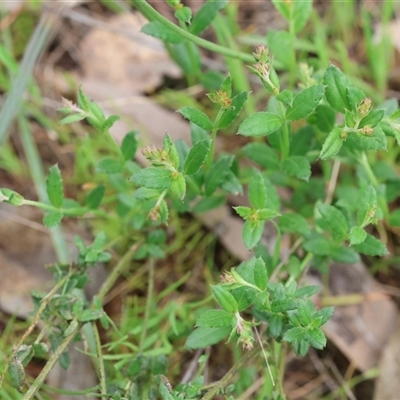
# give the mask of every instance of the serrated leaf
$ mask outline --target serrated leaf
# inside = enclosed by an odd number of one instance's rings
[[[332,245],[331,248],[329,255],[334,261],[342,263],[353,264],[360,262],[360,258],[359,254],[352,249],[347,247],[343,247],[335,245]]]
[[[218,160],[214,161],[210,169],[207,173],[205,177],[205,192],[206,196],[211,196],[215,191],[223,182],[227,175],[230,170],[234,157],[230,155],[222,155]]]
[[[233,207],[235,211],[236,211],[238,215],[244,219],[246,219],[251,213],[251,208],[244,206],[236,206],[238,207]]]
[[[221,328],[198,328],[193,331],[188,337],[185,344],[185,348],[196,349],[205,348],[209,346],[213,345],[219,342],[228,336],[231,331],[231,327],[225,327]]]
[[[321,329],[316,327],[316,328],[311,329],[307,330],[307,335],[306,339],[308,343],[315,348],[320,350],[324,348],[326,345],[327,340],[325,335]]]
[[[281,15],[293,26],[293,32],[296,33],[300,31],[305,25],[311,13],[312,9],[312,0],[295,1],[295,0],[286,1],[278,0],[272,0],[272,2]]]
[[[57,165],[53,165],[49,170],[49,174],[47,175],[46,184],[46,188],[49,200],[52,205],[57,208],[60,208],[62,204],[64,196],[62,176],[60,171]]]
[[[279,226],[283,232],[296,233],[300,234],[304,236],[309,235],[310,229],[307,221],[302,215],[295,213],[284,213],[279,219]]]
[[[344,75],[340,69],[330,63],[324,75],[323,80],[323,84],[327,86],[325,93],[327,99],[332,108],[341,113],[345,114],[346,109],[351,111],[351,107],[347,95],[347,88],[352,86],[348,78]]]
[[[303,180],[308,181],[311,174],[311,168],[310,163],[305,156],[290,156],[281,162],[281,167],[282,171],[289,175]]]
[[[378,124],[373,130],[372,135],[364,135],[360,133],[349,133],[347,141],[349,142],[353,142],[357,149],[370,150],[387,150],[387,141],[386,136],[381,128]]]
[[[223,310],[208,310],[201,314],[199,318],[197,318],[196,322],[196,326],[201,327],[215,328],[228,327],[232,327],[232,322],[234,318],[234,314]]]
[[[363,254],[371,256],[382,256],[388,254],[388,251],[385,245],[380,241],[373,236],[369,234],[367,234],[367,236],[365,240],[360,244],[354,245],[353,248],[357,251]]]
[[[183,43],[185,39],[158,21],[152,21],[142,27],[141,32],[159,39],[168,43],[175,44]]]
[[[314,315],[314,317],[321,317],[320,327],[321,326],[323,326],[332,316],[334,312],[334,307],[330,306],[329,307],[325,307],[317,311]]]
[[[201,167],[204,163],[208,154],[210,148],[210,144],[209,140],[201,140],[194,144],[194,145],[190,150],[185,162],[183,170],[186,175],[192,175],[196,173]]]
[[[358,202],[357,213],[357,217],[358,225],[361,227],[368,225],[371,220],[375,215],[377,207],[377,194],[375,188],[371,185],[370,185],[364,189],[359,198]]]
[[[253,175],[250,181],[249,186],[248,194],[250,202],[254,209],[260,209],[265,208],[267,200],[267,194],[264,179],[260,172],[256,171]]]
[[[247,220],[243,226],[242,237],[245,245],[249,250],[253,248],[259,241],[260,240],[263,233],[264,227],[264,221],[258,221],[252,222],[254,221]]]
[[[23,390],[26,376],[25,371],[23,366],[19,360],[15,358],[11,363],[9,366],[8,370],[8,374],[9,374],[12,386],[16,389],[21,393],[23,393]]]
[[[350,238],[349,236],[350,241],[350,245],[353,245],[360,244],[366,239],[367,235],[366,231],[362,228],[359,226],[353,226],[350,231]]]
[[[244,106],[248,98],[250,92],[241,92],[232,98],[232,100],[230,108],[224,110],[219,120],[216,128],[221,129],[227,129],[233,122],[237,117]]]
[[[171,171],[167,170],[163,168],[155,167],[149,167],[138,171],[130,178],[136,185],[141,186],[152,189],[168,189],[172,183]]]
[[[238,130],[238,134],[249,137],[266,136],[276,131],[281,127],[282,123],[281,118],[277,115],[272,113],[266,112],[258,112],[251,115],[244,120],[240,125]]]
[[[61,221],[63,217],[63,213],[59,212],[53,212],[46,214],[43,218],[43,223],[47,228],[51,228],[58,225]]]
[[[265,290],[267,286],[268,278],[267,269],[265,264],[261,257],[257,257],[254,267],[254,281],[257,287],[262,290],[264,291]]]
[[[235,299],[231,293],[221,285],[213,285],[212,288],[213,295],[216,300],[223,310],[230,313],[236,313],[237,311],[237,303]]]
[[[122,142],[121,146],[121,150],[123,157],[125,161],[132,160],[136,153],[138,145],[138,142],[136,138],[137,132],[135,131],[131,131],[126,134]]]
[[[382,110],[372,110],[370,113],[361,120],[358,126],[358,128],[362,128],[368,125],[372,127],[374,127],[383,119],[384,115],[384,111]]]
[[[59,121],[59,124],[62,125],[70,124],[76,122],[80,121],[86,118],[86,114],[78,113],[76,114],[71,114],[65,117]]]
[[[272,301],[271,306],[271,311],[274,313],[279,313],[288,311],[293,310],[297,308],[298,304],[296,300],[291,298],[283,298],[281,299],[276,299]]]
[[[195,108],[189,107],[183,107],[177,110],[184,118],[189,120],[190,121],[194,124],[200,127],[206,131],[211,131],[213,127],[213,125],[211,121],[207,115],[201,111]]]
[[[256,214],[259,220],[264,221],[266,221],[277,217],[281,215],[274,210],[267,208],[263,208],[265,209],[258,209]]]
[[[123,168],[123,166],[120,161],[112,158],[102,158],[98,163],[96,167],[96,171],[100,173],[109,174],[115,174],[121,172]]]
[[[345,217],[341,211],[335,207],[327,204],[319,203],[317,207],[322,216],[322,220],[318,220],[318,224],[324,229],[330,233],[334,239],[334,240],[339,242],[346,239],[348,237],[349,229],[347,221]]]
[[[94,321],[101,318],[104,314],[104,311],[101,309],[87,309],[83,311],[78,320],[80,322],[86,323],[84,322]]]
[[[329,255],[331,250],[330,243],[327,239],[321,236],[317,236],[319,237],[314,237],[308,240],[304,243],[304,249],[309,252],[313,253],[313,254],[322,256]]]
[[[220,0],[218,1],[207,1],[200,9],[196,14],[193,19],[189,30],[192,34],[197,36],[203,32],[212,22],[215,18],[221,9],[225,7],[229,0]]]
[[[308,88],[297,94],[294,99],[292,106],[287,108],[286,115],[287,120],[299,120],[304,118],[310,114],[317,106],[323,96],[325,92],[325,87],[322,85],[316,85]]]
[[[343,140],[341,136],[342,130],[342,128],[338,127],[336,127],[331,131],[327,137],[324,142],[320,153],[319,156],[322,160],[326,160],[335,156],[340,150],[343,144]]]

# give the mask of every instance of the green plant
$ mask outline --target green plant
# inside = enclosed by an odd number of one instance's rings
[[[303,285],[301,280],[310,266],[324,271],[332,260],[351,264],[360,260],[360,256],[383,256],[387,254],[383,223],[399,226],[399,214],[390,210],[389,203],[399,196],[398,181],[392,167],[375,151],[388,150],[392,163],[396,162],[400,140],[400,111],[394,99],[374,108],[371,98],[336,66],[298,64],[297,34],[303,29],[312,11],[312,2],[272,2],[288,23],[288,32],[270,34],[267,41],[271,49],[283,42],[288,45],[275,63],[267,46],[258,45],[252,55],[239,51],[230,32],[216,29],[222,46],[197,37],[218,15],[227,2],[207,2],[196,15],[177,0],[167,2],[174,8],[180,27],[168,21],[144,1],[133,1],[137,8],[151,21],[142,31],[164,40],[170,53],[186,74],[188,83],[209,81],[212,74],[202,71],[198,45],[226,56],[231,73],[224,77],[214,75],[216,90],[207,94],[213,119],[195,107],[182,107],[177,111],[191,123],[191,145],[165,135],[162,148],[145,147],[142,151],[150,165],[142,168],[133,160],[139,146],[139,132],[128,132],[119,147],[108,132],[118,117],[105,117],[101,109],[79,89],[76,104],[67,100],[59,111],[66,115],[61,121],[62,126],[85,119],[97,134],[79,142],[75,179],[94,182],[91,191],[75,200],[64,198],[63,180],[58,166],[51,166],[46,182],[47,202],[43,195],[40,201],[27,200],[11,189],[0,189],[0,200],[17,206],[28,205],[44,210],[43,224],[52,229],[66,217],[96,217],[92,228],[98,233],[90,246],[80,238],[75,239],[80,255],[74,263],[61,262],[52,268],[57,283],[49,294],[33,294],[37,314],[10,356],[0,382],[1,388],[8,368],[13,385],[23,392],[28,387],[24,399],[31,399],[43,385],[44,379],[58,359],[63,367],[68,367],[67,345],[84,335],[98,371],[100,385],[87,390],[112,398],[210,399],[221,393],[227,398],[238,389],[233,384],[235,373],[243,370],[246,362],[260,356],[265,382],[260,395],[276,399],[284,399],[283,380],[285,357],[289,346],[299,355],[305,355],[311,346],[321,350],[327,343],[322,327],[333,314],[333,306],[317,310],[310,298],[318,292],[319,287]],[[204,213],[227,203],[227,195],[247,194],[248,204],[233,208],[244,221],[242,236],[247,249],[254,250],[254,257],[221,274],[219,282],[212,281],[211,291],[218,308],[210,308],[209,299],[177,307],[172,302],[154,313],[157,295],[154,291],[155,260],[165,258],[167,235],[164,228],[175,213]],[[172,335],[167,333],[147,337],[149,330],[167,319],[176,338],[186,338],[185,348],[202,349],[224,340],[242,345],[244,353],[220,382],[203,386],[201,359],[198,375],[191,382],[173,387],[169,382],[166,356],[173,352]],[[146,261],[143,273],[148,275],[146,301],[142,307],[136,305],[127,319],[140,328],[131,330],[112,321],[102,309],[102,300],[133,259]],[[111,261],[110,248],[127,252],[115,265],[107,280],[94,298],[86,300],[81,292],[88,280],[87,270],[96,263]],[[231,131],[248,138],[248,143],[236,153],[216,153],[215,144],[219,133]],[[248,70],[259,79],[268,104],[264,110],[256,111],[242,62],[248,63]],[[27,387],[24,368],[34,355],[44,356],[50,352],[45,337],[49,338],[52,351],[40,376]],[[276,231],[276,244],[271,253],[261,242],[267,222]],[[31,334],[39,319],[46,319],[46,325],[32,345],[22,347],[23,340]],[[101,346],[96,320],[107,330],[111,328],[112,341],[105,346]],[[284,248],[282,235],[290,235],[291,248]],[[107,370],[107,361],[117,359],[114,371]],[[163,345],[152,351],[150,346],[160,340]],[[280,197],[277,187],[290,195]],[[185,320],[196,327],[191,333]],[[167,290],[172,291],[182,283],[178,282]],[[134,345],[128,340],[129,334],[135,337]],[[374,226],[382,241],[374,236]]]

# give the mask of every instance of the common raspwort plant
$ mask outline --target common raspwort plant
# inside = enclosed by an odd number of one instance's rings
[[[85,119],[109,145],[109,156],[97,160],[96,173],[108,178],[107,184],[99,184],[80,202],[64,198],[62,174],[56,165],[50,168],[47,180],[48,203],[31,201],[8,189],[0,189],[0,200],[17,206],[30,205],[44,210],[43,224],[54,228],[63,218],[91,215],[107,219],[111,203],[105,199],[106,185],[116,193],[116,213],[134,239],[129,255],[138,259],[163,257],[170,210],[198,214],[226,205],[228,195],[246,194],[249,203],[232,208],[244,221],[242,234],[244,245],[255,253],[253,257],[228,271],[223,271],[218,282],[210,287],[217,308],[204,310],[196,319],[196,326],[186,339],[186,347],[190,349],[204,348],[222,341],[242,346],[246,353],[233,370],[240,370],[249,359],[257,356],[265,357],[268,367],[267,379],[274,383],[267,394],[275,399],[283,399],[281,360],[286,350],[281,344],[287,341],[296,354],[304,356],[311,347],[322,349],[327,343],[322,327],[334,313],[333,307],[318,309],[310,298],[318,292],[318,287],[298,284],[310,265],[322,271],[333,261],[352,264],[360,260],[360,256],[382,256],[388,253],[386,247],[372,232],[383,221],[398,225],[398,214],[389,212],[388,202],[400,194],[391,181],[378,178],[377,151],[386,152],[400,144],[400,111],[394,99],[377,104],[334,64],[315,70],[310,65],[297,63],[293,42],[306,23],[311,11],[311,1],[295,2],[273,2],[290,27],[285,35],[291,44],[288,48],[286,75],[277,72],[272,54],[265,45],[258,45],[251,56],[200,39],[198,35],[216,18],[227,2],[207,1],[196,15],[178,1],[166,1],[173,7],[180,26],[168,21],[143,1],[133,2],[151,21],[142,31],[164,40],[190,82],[202,81],[209,72],[202,72],[198,45],[245,62],[249,71],[258,78],[268,98],[267,106],[261,111],[252,110],[250,90],[237,90],[246,86],[234,70],[219,81],[217,89],[207,94],[211,114],[192,107],[182,107],[178,111],[190,124],[190,141],[175,141],[166,133],[161,148],[146,146],[141,151],[148,161],[148,167],[140,167],[133,160],[139,145],[139,132],[129,132],[118,148],[108,132],[118,117],[105,117],[100,107],[79,90],[76,104],[66,101],[60,111],[66,115],[60,124],[67,124]],[[35,322],[41,317],[55,321],[50,340],[53,353],[49,360],[50,368],[58,358],[67,367],[68,360],[65,350],[72,339],[77,339],[83,325],[98,319],[105,329],[112,323],[102,309],[101,302],[128,258],[123,258],[92,302],[88,302],[71,290],[83,288],[87,280],[86,269],[97,262],[107,262],[111,256],[104,248],[113,236],[100,232],[90,247],[77,237],[79,258],[72,267],[54,266],[57,284],[51,295],[35,294],[34,299],[38,312]],[[142,396],[143,379],[153,385],[148,398],[179,399],[210,399],[218,393],[230,394],[232,375],[204,389],[201,377],[172,389],[160,360],[142,358],[140,351],[128,366],[124,379],[112,393],[106,376],[101,374],[100,392],[114,399],[136,399]],[[16,348],[11,357],[9,371],[17,388],[24,388],[24,366],[35,353],[49,351],[43,342],[31,346]],[[248,138],[248,143],[235,153],[217,153],[214,147],[220,132],[232,132]],[[261,242],[267,221],[276,230],[276,245],[271,254]],[[43,374],[33,383],[24,399],[31,399],[45,379]],[[282,235],[291,235],[290,254],[283,255]],[[290,196],[280,197],[277,187],[286,191]],[[102,360],[101,346],[94,350]]]

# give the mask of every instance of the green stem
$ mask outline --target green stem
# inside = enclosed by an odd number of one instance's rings
[[[137,250],[141,243],[135,243],[121,259],[117,265],[113,269],[107,279],[103,284],[99,291],[97,297],[101,300],[103,300],[105,296],[113,286],[123,270],[131,259]]]
[[[134,5],[148,20],[153,21],[157,21],[161,23],[168,28],[182,37],[200,46],[213,52],[218,53],[225,56],[236,58],[248,63],[254,63],[254,59],[251,55],[224,47],[211,42],[194,35],[184,30],[164,17],[160,14],[144,0],[133,0]]]
[[[224,388],[230,384],[237,372],[243,370],[249,360],[250,361],[253,357],[259,354],[260,350],[257,346],[251,350],[245,353],[242,357],[226,374],[221,380],[213,384],[211,389],[200,399],[203,400],[210,400],[214,399],[214,397],[219,391],[219,390]]]
[[[207,169],[208,171],[212,164],[214,158],[215,146],[215,142],[218,130],[218,128],[214,128],[218,126],[219,122],[222,115],[223,115],[224,109],[220,108],[214,123],[214,127],[213,129],[211,133],[211,140],[210,149],[205,163],[206,171]]]
[[[26,117],[21,114],[18,117],[21,139],[31,174],[39,200],[43,203],[47,202],[48,200],[46,189],[46,181],[41,160],[35,143],[34,142]],[[58,226],[50,229],[50,233],[54,248],[56,252],[58,261],[65,264],[69,262],[69,252],[65,240],[63,236],[61,227]]]
[[[97,326],[95,322],[92,322],[92,327],[94,335],[96,346],[97,355],[99,371],[100,379],[100,390],[102,395],[107,395],[106,377],[105,373],[104,362],[102,352],[100,337]]]
[[[32,384],[24,396],[22,400],[29,400],[33,399],[37,392],[40,388],[58,360],[60,356],[64,353],[68,346],[75,337],[79,330],[82,326],[81,322],[76,327],[70,335],[66,337],[63,341],[55,351],[46,364],[38,376]]]
[[[365,152],[362,152],[361,155],[362,156],[358,158],[359,163],[361,164],[365,171],[371,183],[375,188],[376,189],[378,189],[379,183],[369,163],[367,156]],[[384,215],[384,219],[388,219],[390,213],[385,199],[379,192],[377,193],[378,199],[378,203]]]
[[[149,263],[149,273],[147,293],[146,300],[145,311],[142,325],[142,329],[140,338],[139,347],[139,353],[143,353],[144,345],[147,333],[148,323],[150,315],[150,311],[154,286],[154,260],[150,258]]]
[[[290,138],[289,133],[288,124],[285,118],[286,111],[284,105],[280,102],[279,101],[279,105],[283,121],[282,128],[282,133],[280,142],[281,146],[281,154],[282,160],[286,159],[289,155],[290,151]]]
[[[40,305],[31,324],[30,325],[14,346],[12,354],[8,358],[6,365],[0,377],[0,391],[3,386],[5,375],[12,361],[16,356],[21,346],[25,340],[32,332],[38,323],[44,310],[52,298],[70,277],[70,273],[69,275],[64,276],[41,301]]]
[[[243,62],[237,58],[225,57],[225,61],[232,77],[233,86],[235,87],[237,91],[241,92],[245,91],[250,92],[251,88],[243,67]],[[226,47],[237,51],[237,45],[229,29],[227,21],[221,15],[217,15],[213,24],[213,27],[218,39],[219,43]],[[255,110],[254,98],[250,96],[245,104],[245,110],[248,115],[253,114]]]

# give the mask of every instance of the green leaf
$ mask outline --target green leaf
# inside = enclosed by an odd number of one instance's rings
[[[196,14],[193,19],[192,23],[189,29],[191,33],[197,36],[203,32],[212,22],[215,18],[220,10],[224,8],[227,4],[229,0],[217,0],[219,1],[208,0],[201,8]]]
[[[293,28],[293,33],[298,33],[305,25],[311,13],[312,9],[312,0],[295,1],[295,0],[286,1],[278,0],[272,0],[272,2],[281,15],[286,19]]]
[[[80,121],[86,118],[87,115],[82,113],[79,113],[75,114],[71,114],[65,117],[59,121],[59,124],[62,125],[70,124],[76,122]]]
[[[225,109],[222,114],[219,120],[216,128],[221,129],[227,129],[236,118],[239,114],[247,100],[250,92],[241,92],[232,98],[232,100],[230,108]]]
[[[286,117],[289,120],[299,120],[304,118],[310,114],[317,106],[325,92],[325,87],[322,85],[316,85],[308,88],[304,90],[296,95],[293,101],[293,105],[287,108]]]
[[[307,332],[305,328],[301,327],[295,327],[290,329],[285,332],[282,339],[290,343],[297,341],[305,340],[307,336]]]
[[[115,174],[121,172],[123,168],[123,166],[120,161],[112,158],[102,158],[98,163],[96,167],[96,171],[100,173],[109,174]]]
[[[63,217],[63,214],[60,212],[52,212],[50,213],[45,215],[43,219],[43,223],[46,227],[50,228],[55,226],[59,224],[61,221]]]
[[[310,344],[310,345],[319,350],[323,349],[326,345],[327,340],[325,335],[321,329],[316,327],[315,328],[307,330],[307,335],[306,339]]]
[[[251,179],[249,184],[249,188],[248,192],[249,200],[253,208],[258,209],[265,208],[267,200],[267,194],[264,179],[260,172],[256,171],[253,175]]]
[[[253,142],[246,145],[242,148],[242,152],[251,160],[255,162],[260,165],[260,166],[270,170],[280,170],[280,160],[277,152],[265,143],[259,142]]]
[[[105,191],[105,186],[101,185],[99,185],[90,192],[87,196],[85,202],[86,206],[90,209],[97,209],[101,203],[102,198],[103,198]]]
[[[357,217],[358,225],[362,228],[369,224],[371,220],[375,215],[377,207],[377,194],[375,188],[371,185],[367,186],[361,194],[359,200],[358,198]]]
[[[221,285],[213,285],[212,288],[213,295],[216,300],[218,303],[222,308],[224,310],[229,313],[236,313],[237,311],[237,303],[235,299],[231,293]]]
[[[94,321],[101,318],[104,314],[104,311],[101,309],[87,309],[83,311],[78,320],[80,322],[85,322]]]
[[[283,232],[296,233],[306,236],[310,233],[310,229],[307,221],[302,215],[295,213],[284,213],[279,219],[279,227]]]
[[[278,314],[274,314],[269,317],[268,318],[268,331],[270,332],[272,336],[276,338],[280,336],[281,335],[284,321],[284,317]]]
[[[177,9],[174,14],[175,16],[178,20],[188,24],[190,24],[190,22],[192,18],[192,12],[190,8],[188,7],[184,7]]]
[[[298,306],[298,304],[296,300],[292,298],[283,298],[281,299],[276,299],[272,301],[271,306],[271,311],[274,313],[279,313],[288,311],[296,309]]]
[[[327,86],[325,93],[327,99],[332,108],[341,113],[345,114],[346,109],[351,110],[347,94],[347,88],[352,86],[349,80],[340,70],[340,69],[331,64],[330,64],[325,73],[323,79],[323,84]]]
[[[352,249],[347,247],[342,247],[333,245],[331,248],[329,255],[333,260],[337,262],[350,264],[354,264],[360,261],[360,259],[359,254]]]
[[[311,168],[310,163],[305,156],[290,156],[281,162],[281,167],[282,171],[289,175],[303,180],[308,181],[311,174]]]
[[[350,107],[349,111],[356,112],[358,107],[365,98],[367,97],[365,93],[360,89],[356,87],[352,86],[351,86],[346,89],[347,94],[347,97]]]
[[[292,106],[294,98],[294,95],[292,91],[285,89],[276,96],[276,99],[286,105],[290,107]]]
[[[318,220],[318,224],[325,230],[329,232],[332,236],[334,240],[339,242],[346,239],[348,237],[349,229],[347,221],[345,217],[341,211],[335,207],[327,204],[319,203],[317,207],[322,216],[322,219]]]
[[[238,178],[235,174],[232,170],[229,170],[223,182],[220,187],[221,187],[221,189],[227,192],[236,196],[243,194],[243,188]]]
[[[200,127],[206,131],[211,131],[213,127],[213,125],[211,121],[207,115],[201,111],[195,108],[189,107],[183,107],[176,111],[180,113],[181,113],[183,117],[187,119],[196,125]]]
[[[251,249],[259,242],[263,233],[264,227],[264,221],[258,221],[252,222],[254,221],[247,220],[244,225],[242,235],[245,246],[250,250]]]
[[[383,131],[379,125],[375,127],[372,135],[364,135],[361,133],[350,133],[347,140],[349,143],[353,142],[355,147],[358,149],[369,150],[387,150],[387,141],[386,136]]]
[[[371,112],[360,121],[358,128],[362,128],[368,125],[372,127],[374,127],[383,119],[384,115],[384,111],[382,110],[372,110]]]
[[[303,247],[307,251],[312,253],[316,255],[325,256],[330,254],[331,250],[330,241],[329,241],[325,238],[321,236],[317,236],[310,239],[305,242]]]
[[[22,364],[19,359],[16,358],[15,357],[9,366],[8,371],[9,376],[10,374],[11,385],[21,393],[23,393],[23,391],[25,383],[26,376],[24,368]]]
[[[231,97],[232,93],[232,78],[229,72],[228,74],[221,84],[220,86],[220,90],[226,92],[227,96]]]
[[[294,43],[292,37],[288,31],[284,30],[280,30],[268,29],[267,38],[267,42],[269,47],[270,53],[274,55],[274,59],[278,60],[286,68],[284,69],[289,69],[293,59],[294,47]],[[277,100],[287,105],[291,106],[294,96],[292,92],[287,89],[279,93],[276,97]]]
[[[279,216],[281,215],[274,210],[267,208],[263,208],[265,209],[258,209],[256,214],[259,220],[266,221],[274,218]]]
[[[198,317],[195,324],[199,327],[218,328],[225,327],[232,327],[232,323],[234,319],[234,314],[230,312],[227,312],[223,310],[208,310],[201,314],[199,318]]]
[[[201,167],[204,163],[209,152],[210,146],[210,140],[201,140],[194,144],[194,145],[190,150],[185,162],[184,167],[184,173],[188,175],[192,175],[196,173]]]
[[[136,153],[138,145],[138,142],[136,138],[137,134],[137,131],[131,131],[126,134],[122,142],[121,146],[121,150],[123,157],[125,161],[132,160]]]
[[[64,196],[63,185],[62,177],[59,169],[57,165],[53,165],[49,170],[49,174],[47,175],[46,184],[46,188],[49,200],[52,205],[57,208],[60,208],[62,204]]]
[[[214,161],[210,169],[207,173],[205,177],[205,192],[206,196],[211,196],[215,191],[223,182],[227,176],[233,162],[233,156],[229,155],[222,155],[218,160]]]
[[[225,327],[221,328],[198,328],[193,331],[188,337],[185,344],[185,348],[196,349],[205,348],[209,346],[213,345],[219,342],[228,336],[232,329],[231,327]]]
[[[258,112],[251,115],[244,120],[240,125],[237,133],[246,136],[254,137],[259,136],[266,136],[276,131],[281,127],[282,123],[281,118],[277,115],[272,113],[266,112]]]
[[[160,22],[156,21],[152,21],[142,27],[141,32],[159,39],[168,43],[177,44],[184,42],[184,40],[181,36],[165,26]]]
[[[251,209],[251,208],[244,206],[236,206],[238,207],[233,207],[235,211],[236,211],[238,215],[244,219],[247,219],[250,215],[252,210]]]
[[[172,179],[171,175],[171,171],[158,167],[148,167],[150,168],[141,169],[134,174],[130,179],[137,185],[152,189],[168,189],[171,185]]]
[[[193,211],[195,213],[201,213],[205,212],[221,207],[225,202],[226,201],[225,196],[220,196],[204,197],[194,206]]]
[[[319,310],[314,314],[314,318],[322,317],[321,318],[320,326],[323,326],[332,316],[334,312],[334,307],[330,306],[329,307],[325,307]]]
[[[316,107],[315,111],[316,115],[316,121],[318,129],[319,129],[323,132],[329,133],[334,127],[336,119],[336,113],[334,109],[333,110],[330,106],[323,104],[321,104]]]
[[[363,254],[371,256],[382,256],[388,254],[388,251],[385,245],[373,236],[369,234],[368,233],[366,239],[360,244],[352,246],[355,250]]]
[[[324,142],[319,156],[322,160],[326,160],[335,156],[340,150],[343,144],[343,140],[341,135],[342,133],[342,128],[336,127],[331,131],[327,137]]]
[[[261,257],[257,257],[254,267],[254,281],[257,287],[262,290],[264,291],[265,290],[267,286],[268,278],[267,269],[265,264]]]
[[[359,226],[353,226],[350,231],[350,238],[349,236],[350,241],[350,245],[354,245],[361,244],[366,239],[367,235],[366,231],[362,228]]]

